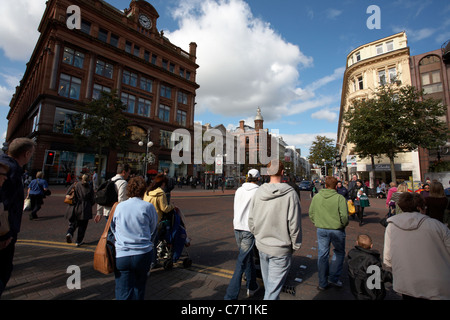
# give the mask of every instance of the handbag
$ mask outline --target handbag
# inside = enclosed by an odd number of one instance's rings
[[[113,272],[115,267],[115,255],[114,244],[108,240],[108,234],[111,223],[113,218],[114,212],[117,206],[118,202],[116,202],[111,210],[103,233],[98,243],[94,253],[94,259],[93,263],[94,269],[104,274],[109,274]]]
[[[26,198],[24,202],[23,211],[31,211],[32,209],[31,200],[30,198]]]
[[[75,182],[68,194],[65,195],[64,203],[71,205],[73,205],[74,204],[75,188],[77,182]]]
[[[9,214],[7,210],[2,210],[0,213],[0,236],[4,236],[5,235],[10,231],[10,227],[8,218],[8,214]]]
[[[352,200],[348,200],[347,203],[348,207],[348,211],[349,215],[351,215],[355,214],[355,207]]]

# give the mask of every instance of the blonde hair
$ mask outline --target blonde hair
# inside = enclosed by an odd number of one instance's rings
[[[41,179],[43,175],[42,171],[38,171],[36,174],[36,178],[39,179]]]
[[[373,243],[371,238],[369,235],[361,234],[362,235],[358,235],[357,240],[357,244],[361,247],[365,249],[370,249]]]
[[[406,183],[401,183],[398,187],[397,191],[400,192],[406,192],[408,191],[408,187]]]
[[[86,174],[83,174],[82,179],[82,184],[88,184],[90,179],[90,176]]]

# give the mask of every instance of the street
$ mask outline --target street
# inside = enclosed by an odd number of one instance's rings
[[[160,290],[164,290],[168,280],[173,276],[177,279],[188,272],[190,280],[193,276],[207,275],[220,282],[220,292],[216,292],[214,296],[203,296],[199,297],[189,296],[167,294],[163,295],[152,286],[148,293],[148,299],[205,299],[222,300],[227,284],[233,273],[237,254],[232,222],[233,218],[233,198],[234,190],[217,191],[185,188],[181,189],[175,188],[172,192],[172,202],[181,209],[186,218],[188,235],[192,240],[188,252],[193,264],[190,269],[185,270],[177,264],[172,271],[157,270],[151,272],[164,277]],[[16,280],[22,279],[23,268],[27,268],[26,275],[36,274],[35,270],[46,269],[38,264],[49,262],[38,255],[38,251],[50,254],[52,263],[64,266],[59,280],[64,288],[67,276],[65,268],[82,263],[82,270],[88,270],[89,277],[96,281],[106,278],[92,269],[91,264],[92,253],[105,225],[105,218],[97,224],[91,220],[86,233],[85,244],[78,248],[73,244],[66,244],[65,239],[68,223],[64,218],[66,206],[63,202],[64,188],[60,186],[51,186],[52,195],[45,200],[45,204],[38,213],[39,219],[30,221],[27,213],[24,213],[19,241],[16,247],[15,266],[11,279],[2,299],[114,299],[113,276],[109,277],[109,292],[102,295],[85,295],[81,298],[73,293],[53,296],[50,294],[33,297],[31,290],[26,291],[32,296],[20,294],[20,285],[14,286]],[[301,249],[295,252],[291,269],[286,284],[286,292],[282,293],[281,300],[342,299],[353,299],[349,287],[347,275],[347,267],[345,262],[342,278],[344,285],[342,289],[333,288],[324,292],[319,292],[316,288],[318,283],[317,270],[317,253],[316,230],[308,216],[308,209],[311,201],[310,192],[302,191],[301,196],[303,241]],[[357,235],[361,233],[369,234],[373,240],[375,250],[383,251],[384,229],[378,222],[385,214],[384,199],[371,199],[371,207],[366,210],[365,224],[360,228],[358,222],[351,219],[347,229],[346,252],[353,248]],[[391,288],[389,283],[387,299],[391,300],[400,298]],[[26,263],[20,264],[22,251],[29,255]],[[260,290],[253,299],[261,299],[264,291]],[[47,279],[40,285],[45,286],[52,281]],[[38,291],[42,289],[35,285],[34,290]],[[155,279],[152,274],[150,284]],[[29,279],[25,281],[37,281]],[[8,287],[12,287],[10,292]]]

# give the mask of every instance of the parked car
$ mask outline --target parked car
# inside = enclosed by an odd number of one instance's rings
[[[308,181],[304,180],[306,181],[301,181],[299,185],[300,190],[303,191],[311,191],[313,189],[313,185],[311,181]]]

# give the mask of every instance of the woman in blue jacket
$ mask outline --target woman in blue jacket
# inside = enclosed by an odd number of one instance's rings
[[[122,202],[118,204],[115,210],[111,225],[111,230],[115,237],[116,260],[115,277],[116,286],[115,291],[117,300],[143,300],[145,295],[145,287],[148,273],[152,259],[152,251],[154,248],[154,244],[151,239],[156,230],[158,218],[156,210],[152,204],[142,200],[147,187],[143,177],[134,177],[128,183],[127,188],[128,200]]]

